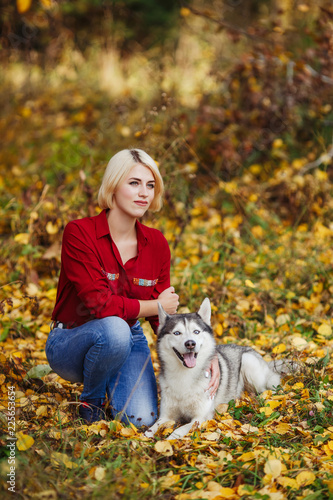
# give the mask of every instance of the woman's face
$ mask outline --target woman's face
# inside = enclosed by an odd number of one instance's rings
[[[155,196],[155,180],[151,170],[149,168],[138,163],[132,169],[127,176],[118,186],[113,196],[113,209],[120,211],[129,216],[135,218],[141,218],[149,208]]]

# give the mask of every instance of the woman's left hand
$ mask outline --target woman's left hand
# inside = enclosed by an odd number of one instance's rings
[[[215,356],[212,360],[209,369],[211,377],[211,379],[207,389],[210,393],[211,398],[215,397],[217,391],[219,386],[220,380],[220,370],[217,356]]]

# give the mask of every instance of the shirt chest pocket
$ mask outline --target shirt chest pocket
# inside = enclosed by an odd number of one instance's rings
[[[158,279],[133,278],[132,281],[132,285],[136,298],[146,300],[153,298],[152,295],[155,287],[158,282]]]

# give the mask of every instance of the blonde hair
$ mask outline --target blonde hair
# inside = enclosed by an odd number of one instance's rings
[[[158,211],[162,206],[162,197],[164,189],[163,179],[154,160],[146,153],[142,150],[138,149],[125,149],[115,154],[109,161],[104,174],[98,195],[98,203],[100,208],[103,209],[112,208],[113,200],[113,196],[118,186],[126,177],[135,165],[140,164],[150,169],[154,177],[155,183],[155,195],[150,207],[151,211]]]

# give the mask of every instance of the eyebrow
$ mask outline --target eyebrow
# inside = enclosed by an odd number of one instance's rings
[[[135,177],[131,178],[130,177],[129,181],[131,180],[135,180],[141,182],[142,182],[142,179],[138,178],[133,178]],[[153,179],[148,181],[146,182],[148,183],[155,183],[155,179]]]

